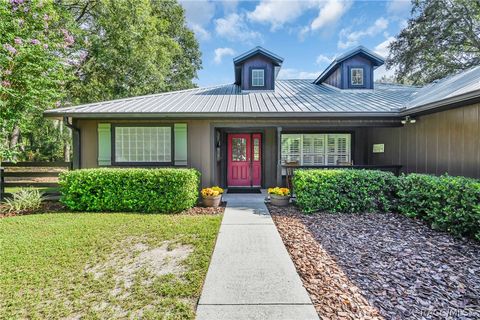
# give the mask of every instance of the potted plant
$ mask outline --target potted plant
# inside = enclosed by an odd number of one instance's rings
[[[223,189],[217,186],[212,186],[214,187],[206,188],[202,189],[201,192],[203,203],[204,206],[209,207],[217,207],[220,205],[221,201],[222,195],[224,191]]]
[[[289,204],[290,198],[290,190],[287,188],[276,187],[274,188],[270,188],[268,189],[268,193],[270,196],[271,204],[277,206],[286,206]]]

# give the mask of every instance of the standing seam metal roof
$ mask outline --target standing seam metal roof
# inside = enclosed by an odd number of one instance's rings
[[[417,87],[388,84],[375,84],[375,90],[342,90],[323,84],[318,85],[309,80],[276,80],[276,91],[269,91],[243,92],[238,85],[232,84],[170,92],[88,104],[49,110],[44,113],[49,116],[60,116],[64,115],[75,116],[102,114],[157,114],[176,114],[180,115],[197,114],[207,117],[217,113],[237,115],[259,113],[267,115],[295,114],[307,116],[311,113],[328,115],[329,113],[342,114],[396,113],[457,96],[480,90],[480,65],[422,88]]]

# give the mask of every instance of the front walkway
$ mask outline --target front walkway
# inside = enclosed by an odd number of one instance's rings
[[[265,196],[258,194],[226,194],[225,198],[227,205],[217,241],[197,309],[197,320],[232,319],[273,319],[277,320],[286,319],[318,319],[317,314],[274,224],[263,201]]]

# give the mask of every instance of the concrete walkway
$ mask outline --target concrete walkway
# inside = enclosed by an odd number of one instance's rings
[[[226,194],[225,198],[227,205],[212,259],[197,309],[197,320],[234,319],[273,319],[277,320],[286,319],[318,319],[317,314],[284,245],[263,201],[265,196],[260,194]]]

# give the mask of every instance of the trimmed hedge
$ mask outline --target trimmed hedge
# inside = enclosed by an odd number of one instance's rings
[[[296,170],[293,180],[294,189],[297,199],[297,204],[306,214],[318,211],[352,213],[397,211],[409,217],[421,219],[428,223],[432,228],[448,232],[454,235],[480,239],[480,180],[463,177],[453,177],[446,175],[440,177],[423,174],[412,174],[395,177],[392,173],[370,170],[365,170],[343,169],[345,170]]]
[[[396,178],[392,173],[372,170],[354,170],[350,169],[338,170],[314,170],[296,170],[293,179],[294,191],[296,195],[296,201],[300,208],[308,214],[317,211],[354,213],[390,211],[395,190]]]
[[[410,174],[399,177],[397,196],[398,196],[398,211],[407,216],[421,219],[430,224],[432,228],[449,232],[457,236],[464,236],[474,238],[480,240],[480,181],[473,179],[462,177],[453,177],[445,175],[440,177],[421,174]]]
[[[196,169],[175,169],[171,168],[153,169],[143,169],[133,168],[129,169],[101,168],[99,169],[86,169],[71,171],[60,174],[59,178],[60,190],[62,194],[61,201],[71,210],[79,211],[140,212],[147,212],[172,213],[181,211],[194,206],[198,198],[198,193],[200,174]]]

